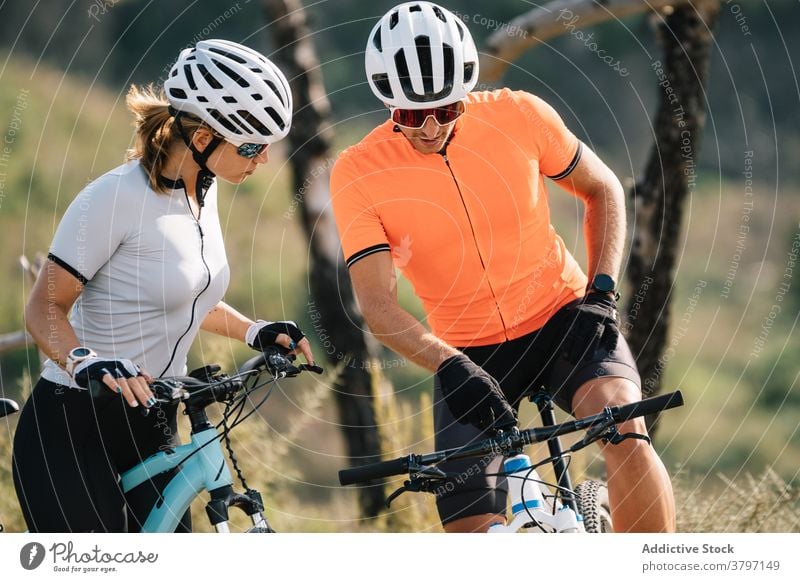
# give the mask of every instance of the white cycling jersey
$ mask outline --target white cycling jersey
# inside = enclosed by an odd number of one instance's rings
[[[128,358],[154,376],[185,375],[187,354],[204,318],[223,297],[229,282],[229,270],[218,216],[216,183],[207,192],[199,221],[193,216],[183,188],[169,190],[165,195],[150,189],[145,171],[137,161],[131,161],[111,171],[92,182],[73,200],[59,224],[48,257],[73,274],[85,286],[68,316],[80,343],[95,350],[101,357]],[[41,375],[49,381],[77,387],[65,371],[48,359]]]

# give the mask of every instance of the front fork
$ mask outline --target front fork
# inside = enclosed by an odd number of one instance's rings
[[[247,532],[252,533],[274,533],[263,513],[263,504],[261,496],[258,491],[250,489],[243,494],[235,493],[230,485],[210,491],[211,498],[206,507],[206,512],[210,522],[218,533],[230,533],[229,523],[229,507],[237,507],[249,516],[253,525]]]

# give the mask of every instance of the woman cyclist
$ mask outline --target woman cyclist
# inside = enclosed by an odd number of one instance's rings
[[[25,311],[27,327],[39,347],[49,358],[20,418],[14,442],[12,475],[27,527],[33,532],[137,532],[170,475],[164,476],[123,495],[117,476],[153,453],[176,443],[176,408],[149,409],[157,404],[148,386],[153,377],[185,375],[188,350],[200,329],[243,341],[255,349],[277,344],[313,360],[308,340],[293,322],[252,321],[222,301],[229,281],[229,270],[218,217],[216,177],[238,185],[268,160],[268,146],[288,135],[293,105],[287,79],[267,58],[245,46],[224,40],[207,40],[181,52],[162,90],[131,86],[126,101],[135,118],[136,140],[126,163],[90,183],[73,201],[61,221]],[[99,381],[118,398],[91,400],[89,381]],[[187,514],[178,531],[191,529]]]

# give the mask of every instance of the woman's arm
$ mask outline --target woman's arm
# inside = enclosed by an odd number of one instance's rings
[[[201,325],[201,329],[212,333],[244,342],[246,333],[248,329],[254,322],[221,300],[209,313],[203,321]]]
[[[248,330],[255,322],[248,318],[226,303],[221,300],[209,313],[201,324],[201,329],[212,333],[244,342]],[[298,350],[302,352],[307,362],[314,363],[314,358],[307,338],[302,338],[293,353]],[[281,333],[277,335],[274,341],[289,350],[292,339],[286,334]]]
[[[68,320],[68,314],[72,306],[83,290],[83,286],[74,276],[51,260],[46,260],[34,285],[25,308],[25,320],[27,329],[42,352],[59,366],[65,369],[67,356],[72,349],[80,345],[74,330]]]
[[[69,272],[51,260],[46,260],[36,280],[25,308],[26,327],[41,351],[62,368],[66,368],[67,356],[73,348],[80,346],[77,336],[68,319],[68,314],[74,303],[83,290],[83,285]],[[129,378],[114,377],[110,374],[105,374],[102,379],[106,386],[113,391],[121,393],[130,406],[135,407],[141,404],[149,407],[152,403],[153,395],[147,384],[153,379],[143,370],[141,376]],[[92,348],[103,350],[101,346],[86,346]]]

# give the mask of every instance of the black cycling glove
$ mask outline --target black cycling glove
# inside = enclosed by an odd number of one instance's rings
[[[108,373],[115,378],[129,378],[141,375],[140,368],[129,359],[107,359],[100,357],[85,360],[76,365],[73,374],[73,378],[78,385],[84,388],[90,388],[90,381],[102,382],[102,378]]]
[[[569,330],[564,341],[564,355],[569,362],[574,365],[583,359],[592,356],[596,350],[601,348],[609,352],[613,351],[617,346],[619,337],[618,316],[616,300],[604,293],[589,293],[578,303],[568,309],[568,322]]]
[[[256,350],[262,351],[268,347],[279,345],[274,342],[279,334],[285,334],[289,336],[291,340],[290,349],[294,349],[299,341],[306,337],[294,321],[289,321],[267,322],[260,320],[251,325],[246,334],[246,343],[251,347]]]
[[[446,359],[439,367],[436,373],[440,382],[445,401],[451,413],[462,424],[471,424],[483,430],[491,428],[498,429],[506,429],[517,424],[516,413],[504,396],[498,382],[462,353]]]

